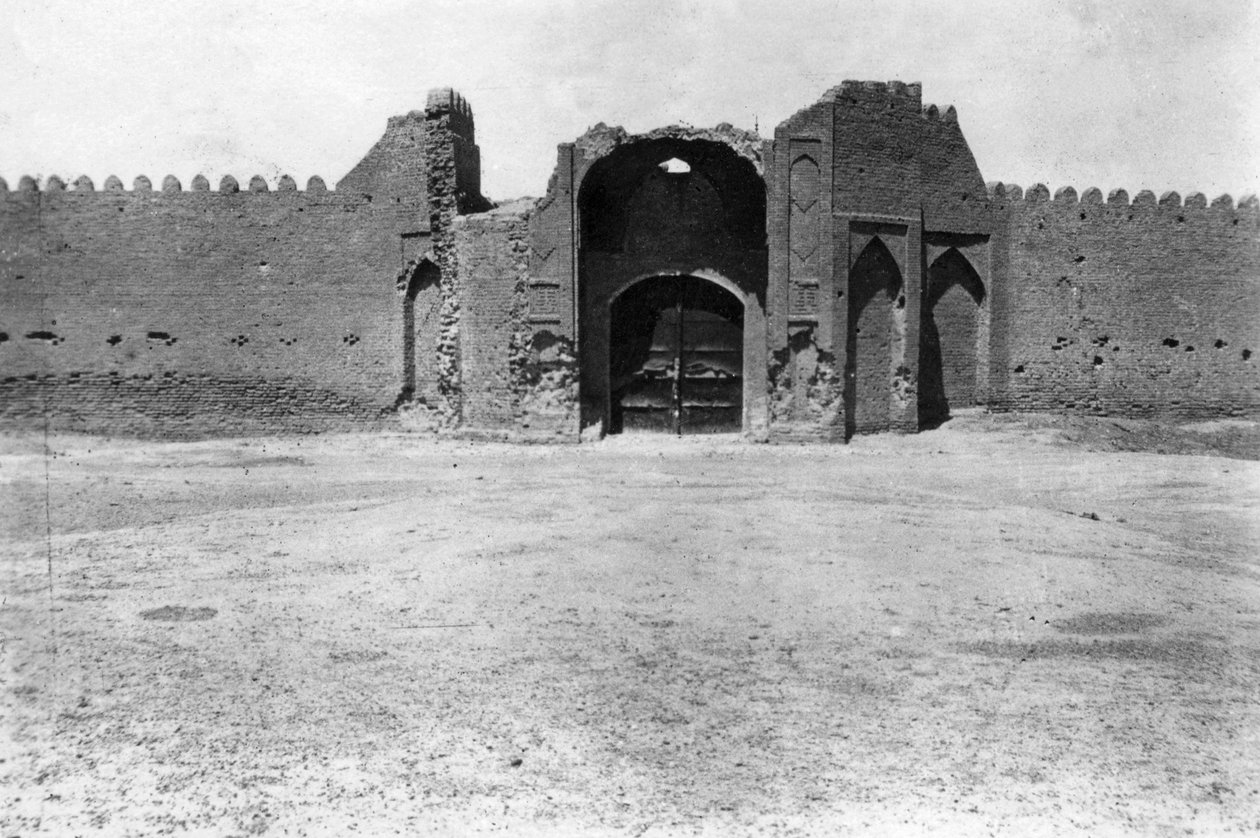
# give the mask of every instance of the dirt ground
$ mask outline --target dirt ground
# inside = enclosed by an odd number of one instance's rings
[[[1176,427],[1118,420],[968,415],[922,435],[861,437],[848,446],[761,446],[726,438],[625,437],[574,447],[511,447],[382,434],[163,443],[35,434],[0,437],[3,663],[0,667],[0,835],[396,835],[498,833],[514,835],[1216,835],[1260,832],[1260,422],[1226,421]]]

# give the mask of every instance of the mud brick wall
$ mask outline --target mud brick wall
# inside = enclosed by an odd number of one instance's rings
[[[443,347],[433,322],[416,331],[414,306],[419,302],[427,315],[436,283],[445,290],[455,276],[448,235],[456,212],[483,208],[471,107],[454,90],[431,91],[425,109],[389,119],[384,136],[331,192],[320,178],[311,178],[304,192],[286,175],[273,184],[255,176],[244,190],[229,176],[213,191],[204,177],[195,178],[188,192],[171,176],[156,191],[148,178],[138,177],[129,191],[112,176],[100,191],[85,177],[68,187],[55,176],[41,190],[27,177],[12,191],[0,180],[0,427],[26,427],[47,422],[52,427],[119,433],[175,435],[325,430],[393,425],[404,402],[458,382],[458,345]],[[444,268],[417,297],[407,297],[407,280],[428,269]]]
[[[1123,190],[1114,190],[1105,201],[1099,189],[1090,189],[1080,196],[1068,186],[1051,197],[1044,185],[1033,186],[1025,196],[1018,187],[994,186],[995,199],[1009,212],[1009,270],[994,301],[992,360],[995,389],[994,408],[1020,410],[1073,410],[1129,416],[1191,416],[1255,414],[1260,408],[1260,305],[1260,224],[1254,198],[1236,208],[1227,195],[1209,204],[1202,195],[1138,193],[1131,201]]]
[[[180,191],[169,179],[163,191],[133,190],[77,190],[17,191],[0,198],[0,286],[5,304],[0,312],[0,416],[8,426],[47,419],[53,427],[126,433],[210,433],[260,429],[319,430],[377,423],[388,414],[398,390],[401,351],[397,296],[388,279],[399,269],[400,252],[390,207],[381,212],[365,195],[325,191],[316,179],[301,193],[286,178],[275,192],[258,178],[250,191],[236,192],[230,180],[218,191]]]
[[[354,168],[336,184],[336,191],[361,195],[373,205],[376,219],[400,238],[399,248],[409,251],[408,245],[421,244],[406,239],[427,237],[429,230],[428,166],[425,146],[428,136],[426,113],[419,111],[412,111],[405,115],[389,117],[385,133]],[[414,256],[414,252],[405,252],[407,258]]]
[[[552,309],[548,307],[541,318],[533,311],[530,268],[538,202],[525,199],[485,213],[461,217],[453,227],[459,266],[458,291],[461,300],[460,349],[463,397],[462,435],[532,441],[577,441],[577,366],[566,350],[568,345],[546,329]]]
[[[454,226],[454,239],[459,269],[458,287],[461,300],[460,344],[464,426],[482,431],[507,433],[519,429],[521,414],[521,379],[528,349],[527,302],[529,211],[531,205],[460,217]]]

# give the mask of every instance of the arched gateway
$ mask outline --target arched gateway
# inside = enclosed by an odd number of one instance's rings
[[[732,128],[729,134],[744,141],[735,145],[719,133],[667,129],[642,137],[626,139],[587,166],[578,185],[578,281],[580,396],[583,428],[609,433],[650,430],[684,433],[750,430],[764,423],[764,406],[757,396],[765,392],[764,313],[767,268],[765,242],[765,189],[750,142]]]
[[[636,430],[665,431],[676,433],[738,432],[743,425],[744,339],[744,303],[742,295],[715,282],[692,276],[658,276],[638,282],[621,293],[610,306],[608,432],[613,433]]]
[[[509,346],[530,347],[519,355],[520,399],[512,404],[514,422],[529,434],[573,439],[652,429],[674,433],[732,430],[759,440],[842,441],[858,433],[913,430],[940,421],[945,408],[986,403],[993,389],[990,314],[1010,300],[984,292],[1006,266],[992,242],[1004,208],[992,202],[959,129],[956,112],[923,105],[918,85],[846,82],[776,127],[771,139],[723,125],[714,129],[668,128],[637,135],[600,125],[559,148],[555,174],[529,219],[529,261],[522,280],[525,328],[509,335]]]

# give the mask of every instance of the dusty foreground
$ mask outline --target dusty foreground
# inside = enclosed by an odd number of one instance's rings
[[[380,435],[157,444],[63,436],[0,438],[3,567],[0,810],[1,835],[147,834],[874,835],[1212,835],[1260,831],[1260,462],[1218,456],[1108,452],[1107,440],[1133,448],[1134,427],[1084,434],[1045,422],[973,416],[914,437],[866,437],[847,447],[764,447],[722,439],[625,438],[573,448],[506,447]]]

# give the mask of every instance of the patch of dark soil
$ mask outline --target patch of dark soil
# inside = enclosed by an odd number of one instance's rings
[[[1168,621],[1167,617],[1156,614],[1129,612],[1091,612],[1078,615],[1069,619],[1057,621],[1052,626],[1062,632],[1077,634],[1136,634],[1151,628],[1165,625]]]
[[[991,415],[990,420],[996,425],[1022,424],[1032,430],[1057,430],[1061,442],[1090,451],[1111,452],[1119,451],[1187,455],[1216,456],[1246,460],[1260,460],[1260,421],[1240,419],[1225,419],[1183,424],[1167,421],[1113,417],[1047,414],[1010,413]]]
[[[958,645],[961,651],[993,658],[1027,661],[1069,658],[1105,661],[1120,660],[1166,664],[1207,665],[1221,662],[1224,654],[1222,649],[1197,641],[1173,639],[1163,640],[1129,639],[1081,641],[1064,639],[1060,640],[1036,640],[1028,642],[1006,641],[979,641]]]
[[[209,463],[205,465],[217,468],[259,468],[269,466],[299,466],[306,467],[310,465],[304,458],[295,456],[258,456],[256,457],[249,457],[228,461]]]
[[[332,661],[336,663],[368,663],[378,661],[383,659],[387,656],[385,652],[377,650],[344,650],[340,651],[331,652],[329,656]]]
[[[155,609],[147,610],[140,613],[142,619],[153,621],[172,622],[198,621],[211,619],[217,615],[217,609],[206,607],[189,607],[177,605],[168,605]]]

